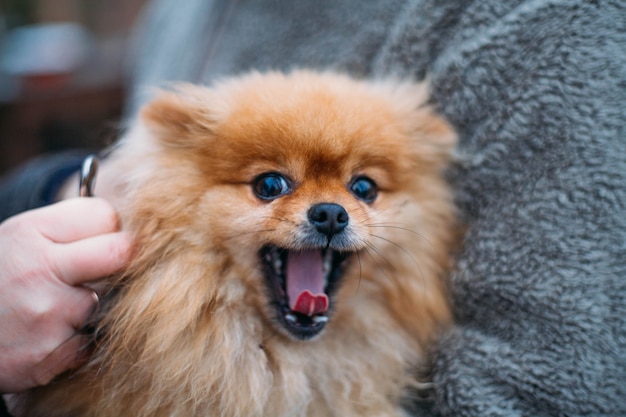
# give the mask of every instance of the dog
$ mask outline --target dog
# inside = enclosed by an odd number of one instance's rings
[[[29,416],[308,416],[405,416],[404,405],[421,381],[416,370],[425,364],[435,339],[451,325],[451,309],[446,288],[459,229],[451,190],[443,175],[457,140],[453,129],[428,103],[427,84],[390,80],[357,80],[339,73],[298,70],[287,73],[251,73],[221,81],[210,87],[183,84],[155,95],[109,157],[118,198],[113,200],[124,228],[135,235],[137,250],[132,262],[122,274],[110,280],[97,315],[93,355],[87,364],[30,393],[22,413]]]

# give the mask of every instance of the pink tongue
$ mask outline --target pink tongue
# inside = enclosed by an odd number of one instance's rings
[[[287,260],[286,281],[287,293],[291,310],[309,316],[326,312],[329,304],[327,295],[324,292],[323,262],[320,250],[308,250],[300,252],[290,252]]]

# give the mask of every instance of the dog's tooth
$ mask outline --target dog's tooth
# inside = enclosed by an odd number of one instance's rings
[[[285,315],[285,317],[288,321],[292,322],[296,322],[296,316],[290,313],[289,313]]]
[[[276,257],[273,262],[273,265],[275,269],[275,271],[278,275],[281,271],[282,267],[282,261],[280,257]]]
[[[328,321],[328,317],[327,316],[323,316],[319,315],[321,316],[315,316],[312,318],[313,322],[317,324],[320,323],[324,323]]]
[[[332,259],[332,251],[330,250],[328,250],[324,258],[323,269],[323,274],[326,276],[331,269]]]

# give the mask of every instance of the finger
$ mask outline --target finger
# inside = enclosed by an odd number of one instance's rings
[[[77,330],[81,330],[97,308],[99,298],[96,292],[91,289],[83,287],[69,287],[64,298],[64,309],[62,313],[66,323],[72,326],[73,329]]]
[[[95,236],[72,243],[53,245],[49,253],[49,263],[54,273],[60,280],[69,285],[75,285],[107,276],[120,270],[128,263],[132,254],[132,240],[129,234],[125,232],[119,232]]]
[[[116,231],[119,227],[119,220],[113,207],[105,200],[98,198],[76,198],[67,200],[42,208],[32,211],[33,220],[40,233],[50,240],[57,243],[67,243],[97,235]]]
[[[84,360],[84,351],[88,346],[90,340],[88,336],[78,334],[74,334],[54,350],[42,361],[36,365],[33,377],[35,384],[40,385],[46,385],[56,376],[69,369],[77,366],[77,364]]]

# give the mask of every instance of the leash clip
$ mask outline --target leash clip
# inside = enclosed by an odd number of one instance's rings
[[[97,173],[98,167],[98,158],[94,155],[89,155],[83,161],[80,173],[79,184],[79,197],[91,197],[94,195],[93,192],[95,185],[95,181]]]

